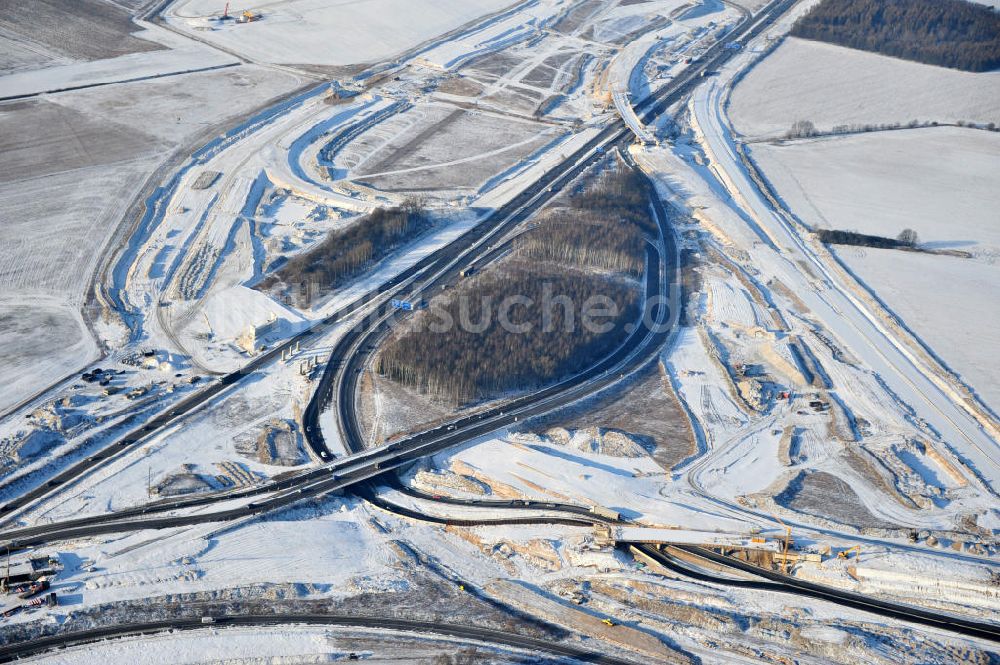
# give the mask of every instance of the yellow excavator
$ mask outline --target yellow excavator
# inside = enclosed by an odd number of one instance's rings
[[[250,10],[244,10],[235,22],[240,23],[247,23],[256,21],[262,19],[262,14],[254,12]]]
[[[850,552],[855,551],[855,560],[856,562],[860,561],[860,551],[861,553],[860,545],[855,545],[855,546],[839,552],[837,557],[840,559],[848,559],[850,555]]]

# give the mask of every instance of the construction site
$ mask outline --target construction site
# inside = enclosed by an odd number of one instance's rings
[[[1000,429],[991,382],[997,210],[996,71],[966,71],[819,38],[847,23],[803,33],[835,0],[367,0],[363,2],[179,0],[43,0],[9,6],[0,20],[0,208],[8,222],[0,226],[0,595],[0,662],[75,663],[368,662],[835,663],[994,663],[1000,638]],[[992,10],[952,0],[907,18],[909,29],[935,12],[958,12],[948,25],[993,25]]]

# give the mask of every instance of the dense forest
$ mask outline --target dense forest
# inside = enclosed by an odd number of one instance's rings
[[[605,175],[593,186],[569,199],[566,207],[558,208],[546,215],[539,225],[519,236],[515,248],[520,257],[540,261],[550,261],[585,268],[593,268],[630,274],[634,276],[641,275],[644,265],[644,246],[643,231],[655,232],[655,220],[650,216],[648,182],[634,171],[622,167]]]
[[[646,249],[642,230],[656,228],[649,209],[648,185],[642,176],[624,168],[612,172],[550,213],[515,243],[515,253],[496,267],[467,279],[451,294],[432,300],[430,308],[415,315],[413,325],[390,340],[379,355],[375,366],[381,374],[408,386],[446,398],[458,404],[495,397],[507,392],[535,388],[581,371],[616,349],[628,335],[629,325],[638,320],[641,290],[633,278],[642,274]],[[589,300],[591,307],[613,304],[614,315],[593,319],[608,329],[580,325]],[[501,305],[510,296],[524,297],[508,309]],[[510,326],[500,324],[499,316],[507,310]],[[527,329],[519,332],[516,328],[526,324]],[[464,320],[474,325],[459,325]]]
[[[415,328],[390,341],[377,357],[376,369],[381,374],[416,389],[450,399],[457,404],[496,396],[508,391],[534,388],[584,369],[617,347],[627,337],[626,324],[638,320],[638,289],[633,284],[596,275],[541,268],[516,261],[505,265],[502,271],[491,271],[473,278],[453,297],[432,303],[430,309],[417,315],[422,319]],[[604,331],[580,323],[584,302],[596,296],[605,299],[601,306],[613,302],[618,315],[594,320],[599,324],[610,323],[610,330]],[[531,326],[525,333],[500,324],[499,316],[505,310],[511,326]],[[502,307],[503,298],[513,295],[528,299],[509,308]],[[566,308],[564,297],[573,304]],[[463,319],[473,325],[461,325]]]
[[[1000,14],[987,7],[963,0],[823,0],[794,24],[791,35],[826,42],[929,64],[977,72],[1000,68]]]
[[[275,295],[292,297],[298,307],[309,307],[313,301],[356,277],[396,248],[430,228],[432,222],[422,209],[415,204],[391,208],[379,208],[344,230],[330,234],[314,248],[293,257],[276,271],[260,282],[257,288]]]

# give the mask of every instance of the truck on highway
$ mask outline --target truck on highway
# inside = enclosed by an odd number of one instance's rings
[[[618,521],[620,518],[620,514],[616,511],[611,510],[599,505],[595,505],[590,507],[591,514],[613,521]]]
[[[393,308],[405,311],[413,311],[419,307],[420,303],[402,299],[397,299],[391,299],[390,303]]]

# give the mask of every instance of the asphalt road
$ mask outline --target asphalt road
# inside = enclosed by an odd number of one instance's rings
[[[281,353],[299,342],[306,344],[325,327],[335,325],[381,299],[383,315],[390,296],[420,275],[457,271],[460,257],[474,257],[491,252],[487,239],[501,237],[546,202],[562,187],[603,156],[598,147],[627,141],[630,134],[621,121],[608,128],[477,227],[315,326],[260,356],[239,371],[226,375],[102,450],[0,508],[0,516],[12,512],[93,470],[190,412],[260,368],[280,358]],[[548,412],[614,384],[637,360],[643,352],[652,353],[667,339],[667,329],[650,335],[640,326],[618,351],[580,376],[521,398],[495,411],[476,414],[387,447],[395,462],[374,463],[375,470],[390,468],[490,432],[518,420]],[[2,533],[0,538],[18,541],[16,546],[84,535],[117,532],[141,527],[157,528],[238,517],[241,508],[200,515],[156,518],[146,516],[254,495],[277,492],[296,487],[300,499],[317,495],[319,487],[342,488],[344,484],[314,482],[331,471],[323,466],[286,480],[255,488],[209,496],[164,501],[120,512]],[[369,315],[338,344],[304,413],[305,438],[320,459],[331,460],[318,423],[318,415],[330,401],[340,364],[357,357],[358,339],[374,330],[378,319]],[[732,52],[719,43],[710,48],[703,57],[657,96],[641,103],[637,109],[644,120],[660,114],[666,107],[682,98],[700,79],[700,72],[719,66]],[[794,0],[780,0],[768,6],[765,17],[748,18],[724,39],[728,41],[747,41],[771,24]],[[245,507],[248,512],[289,505],[288,494]],[[340,418],[350,429],[354,411],[340,404]],[[670,312],[660,305],[652,319],[662,326]],[[661,204],[657,201],[662,222],[666,218]],[[669,231],[663,241],[673,242]]]
[[[20,546],[71,537],[233,519],[272,510],[347,487],[360,487],[375,503],[399,512],[401,508],[381,500],[365,481],[408,462],[532,416],[546,413],[616,383],[620,377],[652,358],[669,336],[667,308],[660,306],[652,318],[663,329],[652,332],[640,327],[620,349],[584,373],[491,411],[475,414],[391,445],[355,464],[346,459],[347,473],[325,467],[244,493],[273,494],[261,501],[213,513],[149,518],[144,515],[232,499],[238,494],[181,500],[83,520],[73,525],[45,525],[36,536],[17,537],[18,530],[0,537],[17,539]],[[269,351],[237,372],[226,376],[122,437],[119,441],[0,508],[0,515],[9,513],[90,471],[214,397],[319,330],[339,322],[424,272],[436,275],[426,288],[455,279],[460,265],[469,265],[495,249],[487,244],[518,225],[552,197],[560,188],[602,157],[599,148],[628,141],[628,132],[616,123],[471,232],[304,333]],[[705,581],[779,591],[822,599],[885,616],[999,642],[1000,630],[992,625],[869,598],[772,573],[698,548],[686,548],[690,553],[767,578],[770,582],[742,582],[711,576]],[[525,649],[597,663],[626,662],[570,646],[474,627],[405,620],[323,615],[253,615],[218,619],[217,625],[276,625],[289,623],[358,626],[412,632],[424,632]],[[345,375],[338,411],[354,447],[359,440],[353,400],[358,366],[366,361],[369,342],[384,333],[389,307],[385,302],[375,306],[378,314],[355,327],[333,353],[304,419],[309,444],[321,459],[331,459],[318,424],[318,415],[331,400],[336,377]],[[109,638],[205,627],[197,618],[107,627],[59,635],[0,648],[0,660],[7,661],[57,648]],[[639,105],[640,118],[650,119],[687,93],[697,82],[699,73],[719,65],[728,56],[718,43],[663,96]],[[782,0],[769,6],[767,20],[748,19],[725,40],[746,42],[770,24],[793,0]],[[658,267],[646,282],[661,288],[659,255],[649,265]],[[576,506],[545,506],[549,509],[576,512]],[[588,512],[588,519],[565,518],[571,523],[596,521]],[[665,559],[661,551],[654,550],[648,555]],[[427,520],[428,516],[412,511],[415,518]]]
[[[392,632],[426,634],[430,636],[444,636],[487,645],[498,645],[535,652],[548,656],[571,658],[577,661],[610,665],[635,665],[634,661],[627,661],[569,644],[518,635],[514,633],[471,626],[415,620],[320,614],[267,614],[217,617],[212,625],[204,625],[200,618],[180,619],[115,625],[94,629],[64,633],[0,647],[0,662],[9,662],[55,649],[84,645],[108,639],[158,634],[170,631],[247,626],[316,625],[369,628]]]
[[[667,552],[648,544],[622,542],[618,545],[630,546],[676,573],[698,580],[727,586],[756,589],[766,591],[786,593],[828,601],[843,606],[910,623],[923,625],[967,636],[1000,643],[1000,626],[939,612],[873,598],[868,596],[821,585],[758,567],[748,563],[701,548],[692,546],[671,546],[689,554],[732,569],[750,573],[769,581],[736,580],[695,570],[679,562]]]

